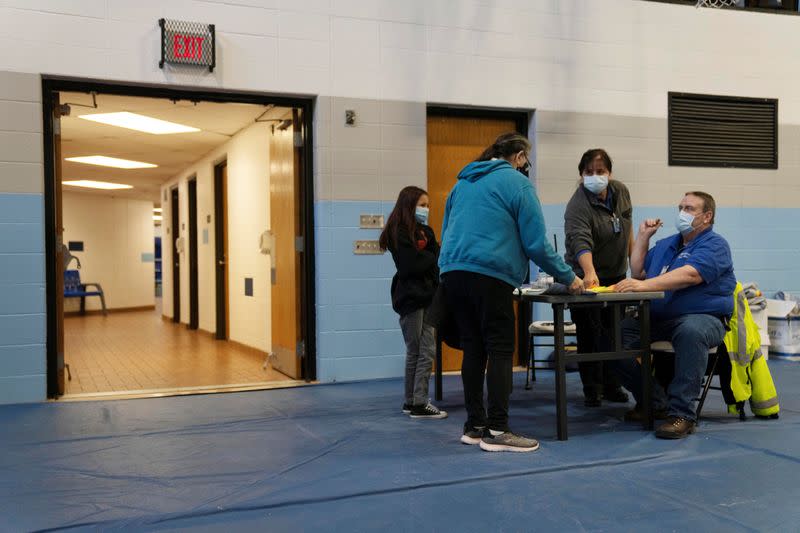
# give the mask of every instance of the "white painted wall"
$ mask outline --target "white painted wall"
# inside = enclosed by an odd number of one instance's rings
[[[84,252],[71,252],[80,259],[82,267],[80,271],[82,282],[99,282],[104,290],[107,307],[113,309],[149,306],[154,305],[154,264],[151,258],[154,252],[152,202],[64,191],[63,196],[63,210],[64,242],[84,241]],[[86,310],[96,310],[101,308],[99,297],[86,298]],[[79,299],[66,299],[65,311],[79,310]],[[69,268],[77,268],[74,260]]]
[[[792,46],[797,34],[798,18],[767,13],[696,9],[690,6],[631,0],[255,0],[244,2],[185,0],[89,0],[81,2],[6,0],[0,10],[0,49],[18,51],[0,58],[0,69],[116,79],[364,98],[440,102],[664,117],[666,112],[662,96],[664,89],[742,95],[764,94],[781,99],[781,121],[800,122],[800,96],[795,89],[800,61]],[[216,23],[218,66],[214,72],[158,69],[159,41],[157,21],[160,17]],[[736,46],[746,36],[747,46]]]
[[[269,228],[269,146],[270,128],[268,123],[257,123],[240,132],[229,141],[183,171],[163,186],[161,193],[163,212],[164,241],[171,241],[171,234],[167,234],[171,219],[171,202],[163,199],[175,185],[179,187],[181,235],[187,239],[186,252],[180,255],[181,281],[181,321],[187,324],[189,315],[188,218],[188,200],[187,181],[195,176],[198,184],[198,228],[199,328],[211,332],[216,331],[214,196],[214,166],[224,160],[228,162],[228,219],[230,339],[264,351],[270,351],[271,325],[269,256],[260,253],[258,247],[260,234]],[[173,316],[171,265],[173,250],[171,244],[162,248],[165,271],[163,277],[163,312],[165,316]],[[244,295],[244,277],[254,278],[254,295],[250,297]],[[203,238],[207,231],[207,243]]]

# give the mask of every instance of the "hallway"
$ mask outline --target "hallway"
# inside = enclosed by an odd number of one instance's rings
[[[187,329],[185,324],[176,324],[161,317],[160,298],[156,310],[111,313],[106,317],[95,315],[65,317],[65,359],[73,379],[66,381],[66,396],[114,392],[153,391],[165,389],[245,385],[268,382],[292,381],[289,377],[269,367],[264,368],[265,353],[235,343],[214,340],[212,334],[200,330],[192,331]]]

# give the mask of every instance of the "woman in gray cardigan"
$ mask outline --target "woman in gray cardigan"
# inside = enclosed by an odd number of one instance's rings
[[[565,259],[577,275],[583,278],[585,288],[613,285],[626,277],[632,241],[632,208],[629,191],[624,184],[612,178],[612,160],[604,149],[592,149],[584,153],[578,165],[581,184],[576,190],[568,204],[565,213],[566,252]],[[578,348],[580,352],[610,351],[609,328],[611,317],[608,310],[592,309],[572,309],[571,314],[572,320],[576,324]],[[601,362],[584,362],[579,364],[586,406],[595,407],[601,405],[601,399],[614,402],[628,402],[628,396],[620,387],[619,383]]]

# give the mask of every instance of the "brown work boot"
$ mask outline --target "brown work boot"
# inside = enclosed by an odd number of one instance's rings
[[[644,421],[644,417],[643,412],[638,404],[634,409],[627,411],[624,415],[624,420],[628,422],[638,422],[640,423]],[[659,409],[653,408],[653,416],[655,420],[666,420],[668,416],[666,409]]]
[[[686,437],[695,431],[695,422],[687,419],[675,416],[670,416],[665,423],[658,427],[655,431],[655,436],[664,439],[681,439]]]

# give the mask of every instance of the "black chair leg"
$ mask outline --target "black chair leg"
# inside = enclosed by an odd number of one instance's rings
[[[529,355],[527,359],[526,377],[526,381],[525,390],[532,390],[532,382],[535,381],[535,365],[534,361],[535,353],[534,338],[531,334],[529,343],[530,349]]]
[[[699,402],[696,415],[697,424],[699,425],[699,421],[701,416],[702,409],[715,372],[717,365],[719,361],[719,354],[714,352],[713,357],[713,361],[711,369],[705,381],[705,383]]]

